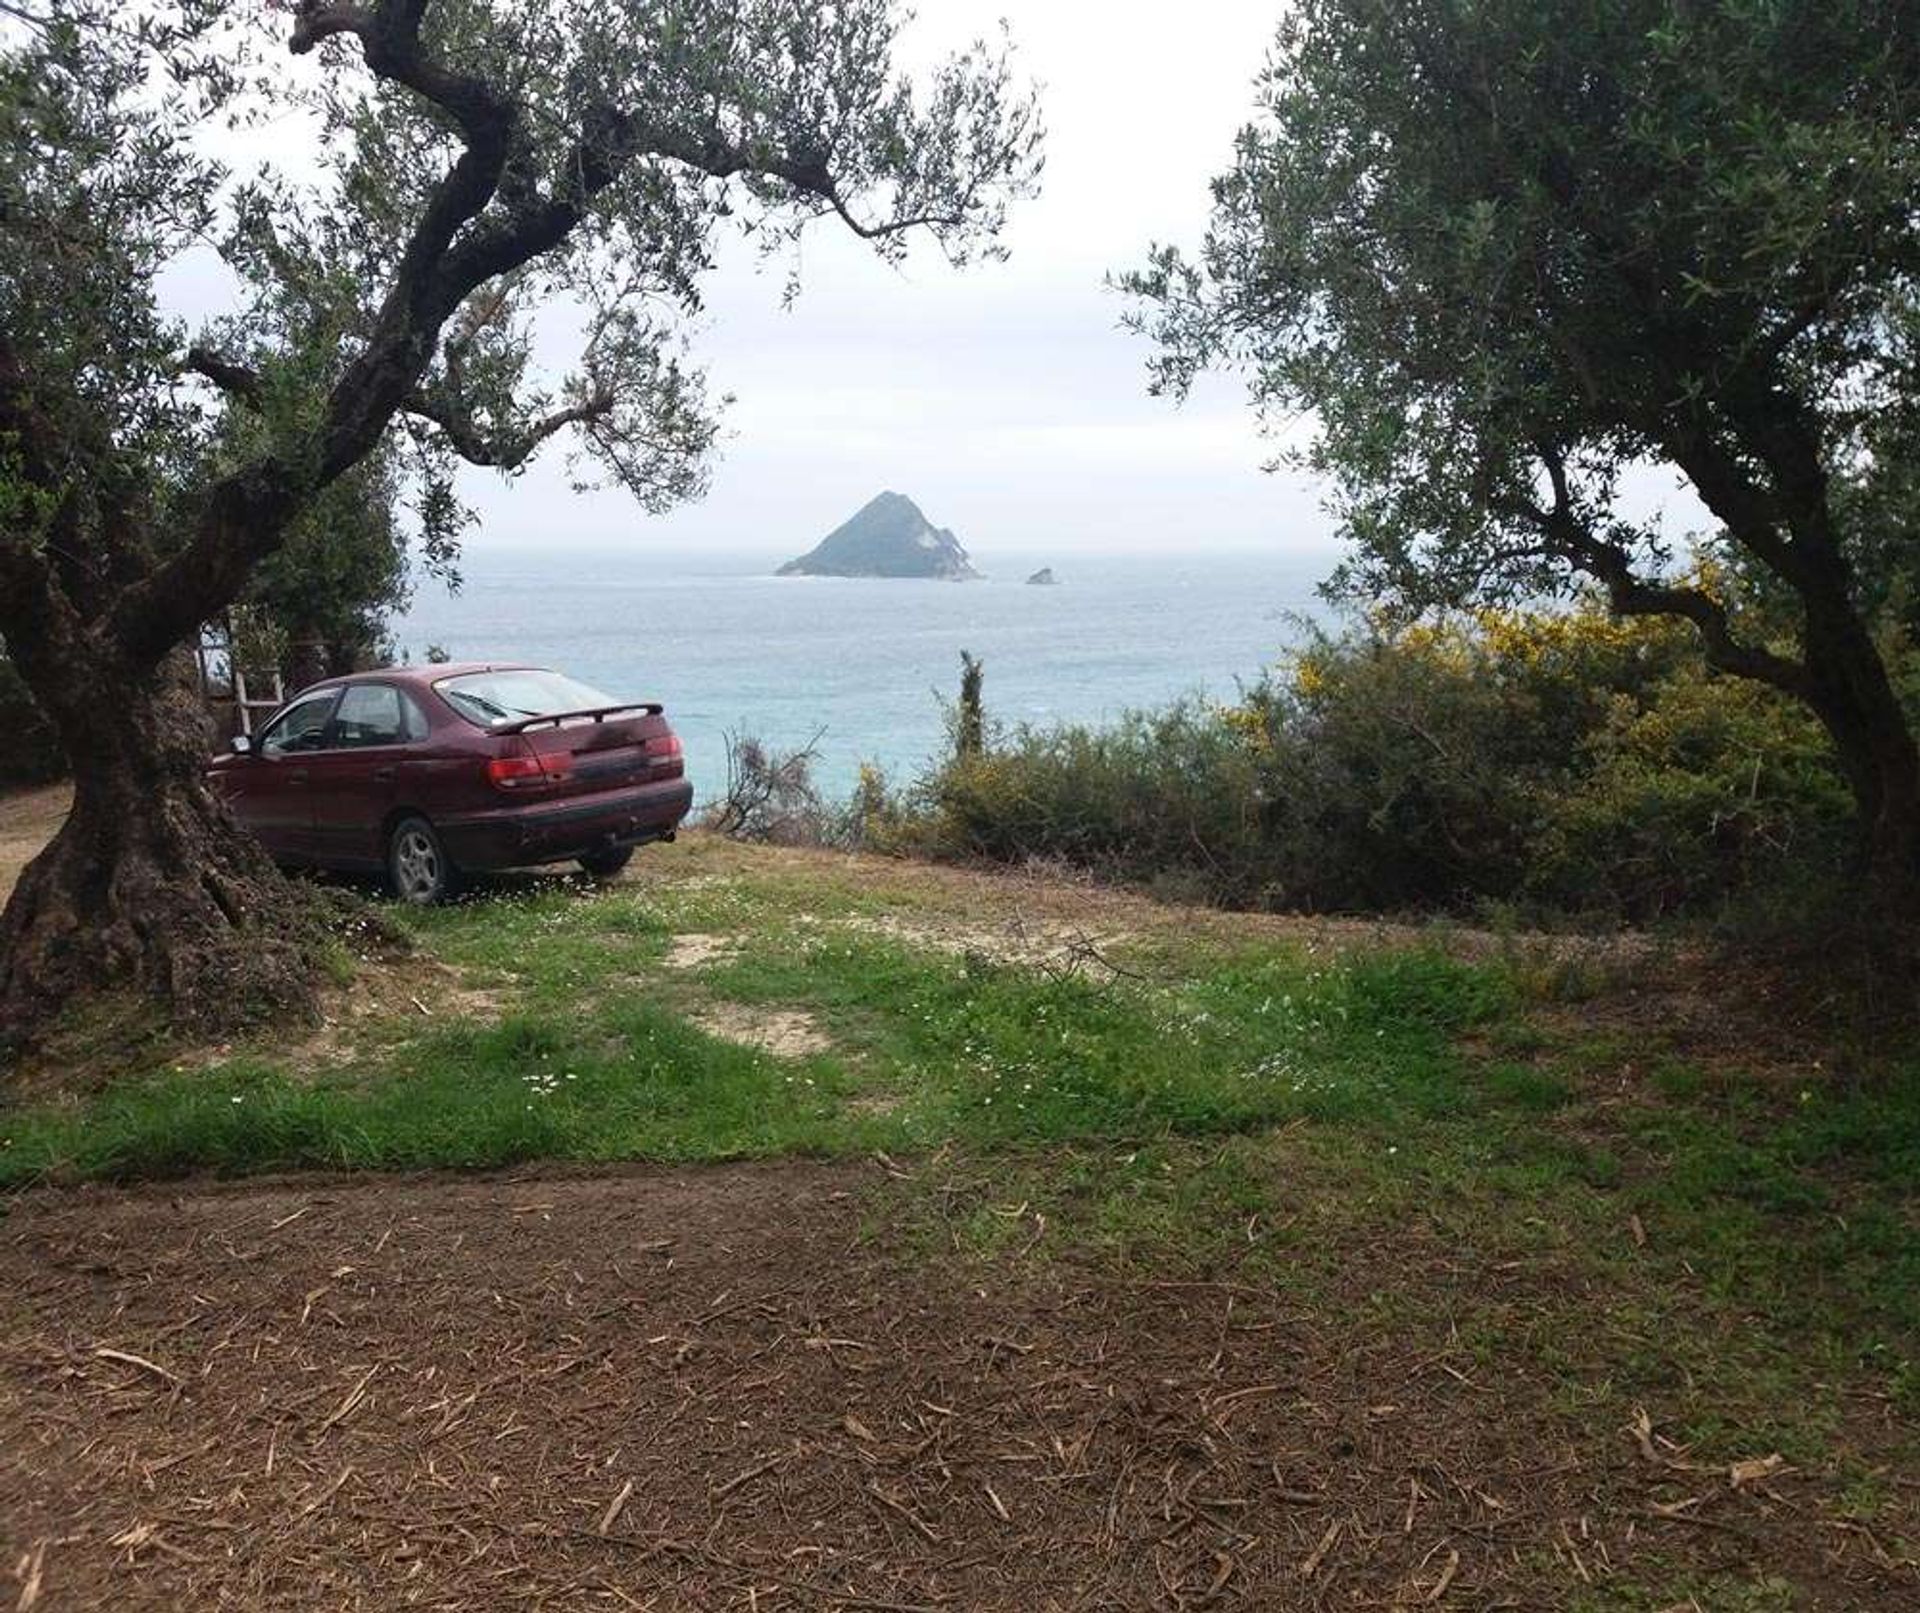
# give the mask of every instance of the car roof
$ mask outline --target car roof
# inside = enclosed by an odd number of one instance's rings
[[[399,665],[365,671],[317,681],[303,690],[343,687],[369,682],[389,682],[415,686],[427,686],[451,677],[498,671],[545,670],[526,663],[493,661],[489,662],[453,662]]]

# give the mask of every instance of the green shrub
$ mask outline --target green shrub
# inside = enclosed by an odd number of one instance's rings
[[[1035,858],[1061,860],[1118,878],[1166,880],[1190,875],[1211,898],[1251,906],[1268,895],[1260,763],[1241,735],[1210,708],[1186,701],[1156,713],[1133,713],[1106,729],[1017,730],[978,754],[957,754],[918,786],[890,830],[892,848],[1015,862]]]
[[[1590,602],[1568,612],[1499,613],[1403,626],[1374,621],[1339,636],[1320,636],[1225,708],[1188,700],[1098,729],[1074,726],[1000,734],[979,754],[956,754],[921,781],[888,825],[890,843],[908,850],[1003,861],[1060,860],[1112,877],[1232,905],[1356,911],[1513,909],[1635,919],[1707,910],[1786,879],[1829,878],[1844,864],[1850,833],[1850,801],[1817,724],[1798,706],[1755,684],[1710,673],[1683,623],[1614,620]]]
[[[1777,884],[1799,873],[1832,871],[1844,863],[1852,805],[1820,731],[1800,709],[1759,686],[1683,668],[1663,679],[1650,702],[1619,697],[1584,744],[1580,766],[1562,789],[1545,796],[1533,890],[1541,898],[1590,905],[1597,888],[1628,913],[1652,913],[1692,908]]]

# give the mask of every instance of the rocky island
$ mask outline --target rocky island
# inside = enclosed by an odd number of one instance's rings
[[[888,490],[880,494],[808,552],[780,567],[777,575],[790,575],[968,580],[979,578],[964,547],[950,530],[935,528],[911,498]]]
[[[1051,567],[1043,567],[1026,578],[1028,586],[1054,586],[1058,584],[1058,580]]]

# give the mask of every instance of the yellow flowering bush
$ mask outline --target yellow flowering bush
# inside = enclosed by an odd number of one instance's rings
[[[1801,709],[1762,687],[1708,671],[1687,625],[1664,619],[1615,619],[1590,600],[1567,610],[1499,610],[1403,624],[1378,615],[1337,636],[1316,636],[1230,705],[1181,704],[1099,729],[1072,727],[1001,734],[983,755],[952,759],[921,784],[900,817],[899,839],[921,850],[1013,861],[1046,857],[1235,904],[1347,910],[1474,909],[1488,903],[1634,918],[1706,909],[1802,870],[1833,870],[1847,853],[1851,809],[1821,732]]]

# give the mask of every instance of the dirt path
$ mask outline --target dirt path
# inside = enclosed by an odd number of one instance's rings
[[[1626,1429],[1584,1427],[1566,1411],[1568,1384],[1515,1365],[1480,1366],[1449,1337],[1449,1295],[1463,1274],[1444,1250],[1358,1253],[1350,1306],[1305,1313],[1276,1290],[921,1258],[862,1233],[887,1182],[878,1167],[803,1164],[567,1176],[276,1181],[240,1187],[42,1193],[18,1202],[0,1228],[0,1558],[21,1607],[904,1609],[1554,1607],[1612,1576],[1698,1587],[1728,1565],[1790,1575],[1801,1607],[1911,1607],[1915,1581],[1876,1563],[1869,1541],[1835,1531],[1790,1478],[1730,1493],[1722,1475],[1687,1479],[1707,1497],[1681,1516],[1658,1512],[1672,1475],[1649,1470]],[[1384,1331],[1365,1321],[1368,1294],[1393,1283],[1423,1320]],[[1536,1304],[1550,1278],[1481,1271],[1472,1280]]]
[[[65,784],[30,790],[0,794],[0,904],[6,899],[23,867],[58,830],[66,815],[71,793]]]

